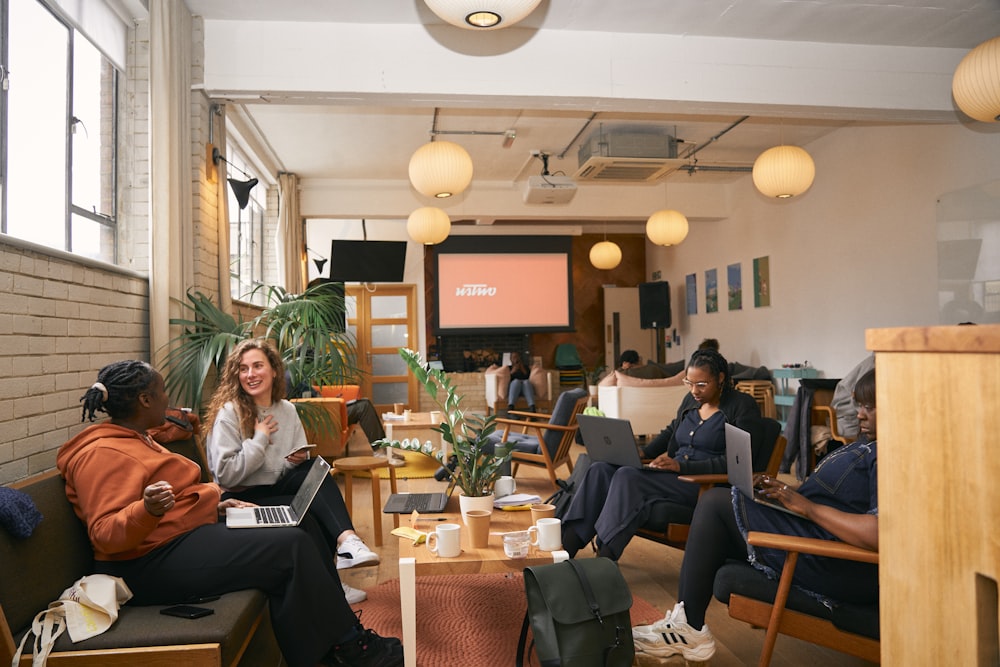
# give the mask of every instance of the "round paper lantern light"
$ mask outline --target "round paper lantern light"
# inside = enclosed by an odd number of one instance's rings
[[[689,223],[685,215],[675,210],[665,209],[654,212],[647,221],[646,230],[647,236],[652,243],[662,246],[677,245],[685,239],[689,231]]]
[[[413,211],[409,216],[407,222],[407,232],[414,241],[426,245],[433,245],[443,241],[449,236],[451,224],[450,219],[446,212],[436,207],[422,207]]]
[[[523,19],[536,9],[542,0],[425,0],[426,5],[441,19],[458,27],[477,31],[498,29],[508,27]]]
[[[610,241],[605,240],[597,243],[592,247],[589,254],[589,258],[593,266],[598,269],[606,270],[615,268],[620,264],[622,257],[622,253],[620,247],[616,244]]]
[[[953,76],[952,91],[955,102],[962,111],[973,119],[985,122],[994,122],[1000,119],[1000,37],[995,37],[974,47],[961,61],[957,67]]]
[[[467,188],[473,177],[473,166],[471,158],[464,148],[457,144],[447,141],[434,141],[426,144],[415,151],[409,162],[409,178],[414,188],[423,195],[436,198],[444,198],[459,194]]]
[[[799,146],[781,145],[769,149],[760,154],[754,164],[752,174],[753,181],[757,189],[766,196],[780,198],[789,198],[804,193],[811,185],[815,176],[815,165],[810,155]]]

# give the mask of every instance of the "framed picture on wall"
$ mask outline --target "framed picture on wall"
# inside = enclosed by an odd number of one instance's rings
[[[688,315],[692,315],[697,314],[698,310],[697,305],[697,297],[696,274],[688,274],[685,279],[686,297],[686,311]]]
[[[741,263],[729,264],[727,270],[728,296],[728,309],[731,311],[742,309],[742,292]]]
[[[771,305],[769,288],[770,284],[769,271],[769,257],[766,256],[753,259],[754,283],[754,303],[755,307],[768,307]]]
[[[718,286],[717,269],[711,269],[705,271],[705,283],[706,313],[718,312],[719,299],[718,294]]]

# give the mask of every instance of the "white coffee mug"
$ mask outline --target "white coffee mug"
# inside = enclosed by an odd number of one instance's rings
[[[498,498],[510,495],[516,492],[516,482],[512,476],[502,476],[495,482],[494,491],[495,496]]]
[[[561,538],[561,521],[557,518],[542,518],[537,521],[535,525],[529,528],[528,532],[531,539],[531,544],[537,546],[544,551],[554,551],[562,549]]]
[[[426,542],[428,550],[440,557],[455,557],[459,556],[461,552],[460,533],[461,528],[459,524],[452,524],[446,523],[438,526],[435,531],[427,535]]]

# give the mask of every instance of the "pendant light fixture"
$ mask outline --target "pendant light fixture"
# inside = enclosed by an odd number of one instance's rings
[[[426,245],[431,245],[440,243],[446,239],[450,232],[451,224],[450,219],[446,212],[436,207],[422,207],[413,211],[409,216],[407,222],[407,232],[413,241]]]
[[[479,31],[506,28],[525,18],[537,8],[542,0],[425,0],[426,5],[441,19],[460,28]]]
[[[800,147],[788,145],[779,145],[766,150],[758,156],[753,167],[752,176],[755,187],[765,196],[785,199],[804,193],[812,185],[815,175],[815,165],[810,155]]]
[[[622,253],[620,247],[613,242],[607,240],[606,227],[605,223],[604,240],[595,244],[590,250],[589,257],[591,263],[596,269],[607,270],[613,269],[620,264],[622,257]]]
[[[465,149],[456,143],[445,141],[432,141],[417,149],[411,157],[409,164],[409,177],[412,185],[420,193],[428,197],[445,198],[459,194],[465,190],[471,182],[473,174],[473,166],[471,158]]]
[[[953,97],[959,109],[971,118],[984,122],[995,122],[1000,120],[1000,37],[995,37],[980,44],[971,50],[961,61],[957,67],[953,76],[952,89]]]
[[[689,231],[689,223],[686,217],[678,211],[670,209],[662,209],[653,213],[646,222],[646,234],[650,241],[656,245],[663,246],[670,246],[679,244],[685,239]]]

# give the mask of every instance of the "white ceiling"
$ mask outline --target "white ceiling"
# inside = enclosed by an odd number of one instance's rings
[[[579,101],[572,105],[536,105],[543,108],[521,108],[516,98],[493,104],[414,103],[414,97],[362,98],[349,104],[335,99],[337,91],[316,90],[288,105],[289,97],[262,90],[256,100],[244,90],[237,101],[248,125],[270,151],[275,167],[307,179],[347,179],[361,181],[405,181],[411,151],[429,139],[432,127],[443,133],[437,137],[461,143],[472,155],[476,180],[515,182],[542,171],[542,163],[530,153],[537,150],[552,155],[551,172],[573,173],[580,144],[592,131],[625,125],[668,132],[681,141],[677,150],[689,165],[748,168],[760,152],[780,142],[803,146],[847,124],[906,122],[906,109],[881,118],[822,108],[795,107],[794,112],[769,113],[759,104],[750,112],[720,108],[720,104],[688,105],[683,114],[634,111],[626,103],[613,110]],[[797,43],[844,44],[966,50],[1000,33],[1000,0],[825,0],[545,0],[518,28],[578,33],[581,44],[601,33],[714,37],[732,40],[774,40]],[[445,24],[428,10],[422,0],[185,0],[192,13],[211,21],[319,22],[358,25],[358,30],[394,26],[423,26],[428,33],[468,32]],[[725,183],[745,173],[676,171],[667,179]],[[502,148],[503,132],[513,129],[517,135],[512,147]],[[317,140],[323,140],[324,150],[316,150]],[[538,76],[552,75],[551,70],[537,72]],[[471,57],[456,50],[455,58]]]

